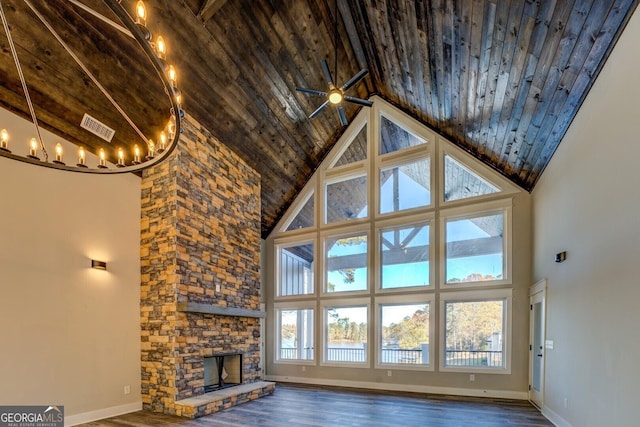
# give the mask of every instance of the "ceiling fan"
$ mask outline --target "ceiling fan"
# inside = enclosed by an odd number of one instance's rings
[[[322,91],[300,87],[296,87],[296,90],[304,93],[326,97],[326,100],[314,112],[309,115],[309,119],[313,119],[330,104],[335,105],[342,125],[346,126],[348,123],[343,105],[341,104],[345,101],[369,107],[374,104],[370,101],[345,95],[345,92],[365,77],[368,73],[368,69],[362,69],[341,87],[336,87],[334,82],[326,59],[321,61],[322,70],[329,87],[327,91]],[[338,54],[337,50],[338,30],[338,9],[337,0],[334,3],[334,58],[335,70],[334,75],[337,80],[337,74]]]
[[[368,74],[368,70],[362,69],[342,86],[338,87],[334,84],[332,76],[326,59],[322,59],[322,69],[329,87],[329,91],[322,91],[300,87],[296,87],[297,91],[309,94],[317,95],[326,97],[325,102],[318,107],[314,112],[309,115],[309,120],[315,117],[330,104],[335,105],[342,125],[346,126],[348,123],[342,103],[344,101],[370,107],[374,104],[370,101],[346,95],[345,92],[361,80]]]

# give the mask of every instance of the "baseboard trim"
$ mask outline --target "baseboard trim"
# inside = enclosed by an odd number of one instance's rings
[[[555,425],[557,427],[573,427],[572,425],[548,407],[544,405],[541,411],[542,415]]]
[[[398,391],[463,396],[500,398],[522,400],[528,400],[528,393],[524,391],[520,392],[515,391],[497,390],[469,389],[463,388],[409,385],[403,384],[376,383],[361,381],[353,381],[330,379],[311,378],[273,375],[267,375],[264,380],[279,382],[285,382],[318,385],[370,389],[375,390]]]
[[[74,426],[80,424],[91,422],[128,413],[142,410],[142,401],[111,407],[69,416],[65,416],[64,425],[67,426]]]

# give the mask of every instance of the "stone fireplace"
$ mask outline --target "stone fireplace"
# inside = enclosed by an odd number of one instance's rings
[[[168,160],[144,172],[142,186],[141,243],[141,306],[142,396],[144,409],[189,417],[202,416],[236,404],[273,393],[274,384],[261,381],[260,338],[260,324],[265,315],[260,306],[259,250],[260,246],[260,179],[258,174],[188,116],[183,123],[184,132],[177,147]],[[229,361],[227,367],[237,366],[237,386],[209,393],[204,389],[210,372],[205,375],[205,362],[219,355],[238,355]]]

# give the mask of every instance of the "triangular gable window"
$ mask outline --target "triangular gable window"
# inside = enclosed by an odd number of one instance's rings
[[[285,231],[295,230],[312,227],[314,226],[314,194],[312,190],[306,202],[302,206],[297,213]]]
[[[465,199],[483,196],[501,192],[502,190],[482,177],[478,174],[452,157],[444,154],[444,201],[448,202]]]
[[[367,156],[367,127],[366,123],[351,142],[346,149],[333,166],[334,167],[342,166],[366,160]]]

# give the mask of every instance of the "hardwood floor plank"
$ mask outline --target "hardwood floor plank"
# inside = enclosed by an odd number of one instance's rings
[[[280,383],[272,395],[207,416],[193,420],[141,411],[123,415],[82,425],[89,427],[148,427],[152,426],[167,427],[323,427],[331,426],[376,427],[401,426],[406,427],[498,427],[521,426],[530,427],[553,426],[531,405],[525,401],[485,398],[478,398],[410,393],[390,392],[285,384]]]

